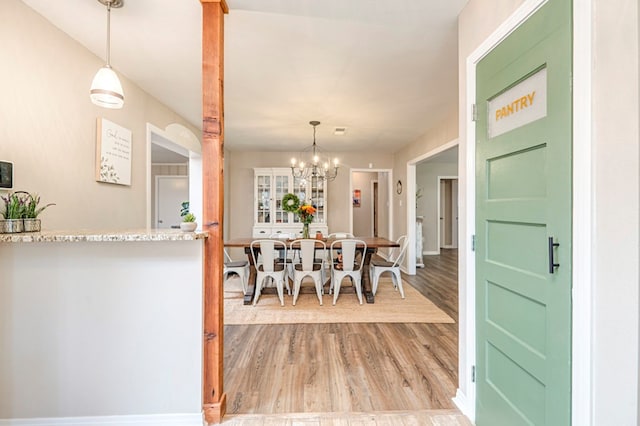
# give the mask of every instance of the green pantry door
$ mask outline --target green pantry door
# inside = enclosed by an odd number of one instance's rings
[[[550,0],[486,56],[477,66],[476,179],[476,304],[477,350],[476,373],[477,392],[476,421],[477,426],[569,425],[571,421],[571,169],[572,124],[571,99],[571,2],[567,0]]]

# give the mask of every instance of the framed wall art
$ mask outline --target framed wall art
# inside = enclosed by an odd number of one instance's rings
[[[130,130],[103,118],[98,118],[96,128],[96,181],[100,182],[124,185],[131,185],[131,165],[132,135]]]
[[[353,207],[361,207],[361,190],[359,189],[355,189],[353,192]]]

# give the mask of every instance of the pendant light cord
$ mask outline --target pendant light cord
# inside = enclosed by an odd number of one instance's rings
[[[106,66],[111,69],[110,60],[110,22],[111,4],[111,0],[107,1],[107,27],[106,48],[107,52],[106,57]]]

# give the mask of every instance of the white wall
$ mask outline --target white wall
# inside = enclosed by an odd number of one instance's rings
[[[378,231],[378,236],[390,239],[394,237],[389,234],[389,225],[391,220],[389,212],[390,201],[389,172],[378,172],[378,200],[379,204]],[[396,235],[393,239],[397,239]]]
[[[432,254],[439,252],[437,232],[440,225],[438,206],[438,176],[457,176],[458,172],[458,163],[442,163],[428,162],[416,164],[416,188],[422,189],[422,197],[418,199],[417,204],[416,215],[420,215],[424,216],[423,227],[423,251]]]
[[[394,185],[397,180],[401,180],[404,186],[402,194],[398,195],[394,189],[392,198],[393,206],[393,235],[398,236],[408,234],[407,221],[407,211],[406,209],[408,197],[415,197],[415,193],[409,194],[407,183],[407,162],[427,153],[445,144],[457,139],[458,125],[457,114],[452,110],[449,117],[420,138],[395,153],[393,159],[393,179]],[[412,228],[416,224],[411,224]]]
[[[201,413],[202,331],[202,240],[194,241],[120,242],[0,243],[0,384],[0,419],[19,418],[57,418],[61,417]]]
[[[89,88],[96,71],[103,65],[103,61],[47,21],[19,0],[1,0],[0,5],[0,71],[0,79],[3,83],[0,98],[0,160],[14,162],[14,189],[40,193],[44,203],[57,203],[42,214],[43,229],[77,229],[82,228],[105,229],[145,227],[146,223],[146,122],[163,129],[170,123],[181,123],[196,134],[201,132],[120,74],[126,98],[124,109],[110,110],[94,106],[89,99]],[[101,116],[132,131],[132,183],[129,187],[95,182],[96,120]]]
[[[592,144],[594,183],[593,263],[594,355],[594,394],[594,424],[638,425],[638,416],[639,302],[639,184],[639,122],[638,83],[639,79],[638,58],[638,0],[623,0],[612,2],[605,0],[594,0],[593,41],[593,135]]]

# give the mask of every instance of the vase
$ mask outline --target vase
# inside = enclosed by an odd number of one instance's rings
[[[41,230],[41,221],[40,219],[32,218],[26,218],[24,219],[23,220],[23,224],[24,232],[40,232]]]
[[[303,225],[302,237],[303,239],[307,239],[310,238],[309,229],[309,224],[305,223]]]
[[[23,219],[7,219],[0,221],[0,233],[18,233],[23,232]]]
[[[193,232],[195,231],[197,227],[197,223],[195,222],[181,222],[180,225],[180,229],[184,232]]]

